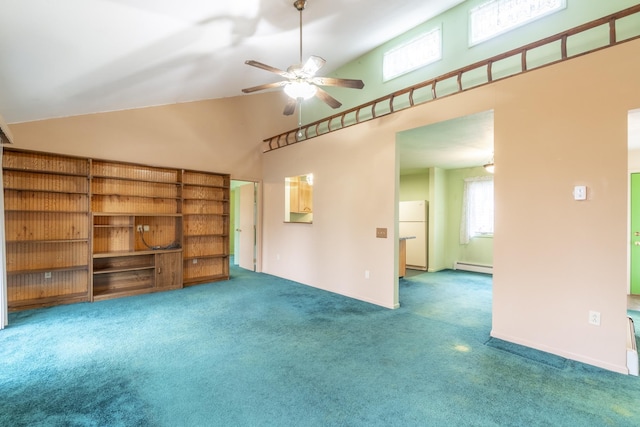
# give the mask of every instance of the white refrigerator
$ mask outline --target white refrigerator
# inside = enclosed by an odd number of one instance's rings
[[[399,237],[415,237],[410,239],[406,240],[406,267],[412,269],[427,270],[428,266],[428,201],[420,200],[422,201],[405,201],[399,203]]]

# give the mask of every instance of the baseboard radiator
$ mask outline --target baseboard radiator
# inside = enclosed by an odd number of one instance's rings
[[[456,261],[454,264],[454,270],[461,270],[475,272],[490,274],[493,274],[493,267],[488,265],[483,265],[479,264]]]
[[[628,316],[627,343],[627,367],[629,371],[629,375],[639,376],[639,363],[636,342],[634,323],[632,318]]]

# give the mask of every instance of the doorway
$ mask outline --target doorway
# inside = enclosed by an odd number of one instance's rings
[[[258,229],[257,225],[258,217],[258,183],[250,181],[231,180],[231,206],[232,210],[230,215],[232,236],[230,240],[230,250],[234,265],[247,270],[254,271],[258,271],[258,265],[257,261],[258,257]]]
[[[428,273],[454,268],[458,262],[461,269],[468,267],[473,271],[490,272],[493,265],[493,235],[474,237],[464,244],[460,241],[462,218],[462,206],[465,180],[491,175],[482,166],[493,161],[494,113],[490,110],[398,133],[396,137],[399,160],[399,177],[398,202],[414,200],[426,200],[429,206],[428,213],[427,237]]]

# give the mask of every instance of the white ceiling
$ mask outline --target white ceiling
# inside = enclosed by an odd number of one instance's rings
[[[436,167],[447,169],[452,169],[479,166],[489,162],[493,156],[494,132],[494,124],[493,111],[487,111],[402,132],[397,135],[397,141],[399,145],[400,169],[402,174],[408,174],[423,172],[425,168]],[[628,150],[640,150],[640,109],[629,111],[628,118]]]
[[[493,156],[494,134],[494,128],[493,111],[486,111],[402,132],[397,135],[397,142],[399,146],[400,168],[403,174],[409,174],[418,172],[430,167],[439,167],[445,169],[452,169],[478,166],[488,163]]]
[[[9,124],[48,118],[243,95],[240,89],[272,81],[274,77],[265,71],[244,65],[245,60],[252,59],[283,69],[299,60],[299,14],[291,0],[60,0],[0,0],[0,113]],[[325,75],[377,46],[464,0],[308,0],[303,16],[304,57],[314,54],[326,58],[327,64],[320,74]]]
[[[0,113],[9,124],[50,118],[242,95],[240,89],[274,81],[274,75],[244,64],[245,60],[252,59],[283,69],[297,61],[299,53],[299,15],[291,0],[60,0],[0,0]],[[319,74],[325,75],[390,39],[458,4],[464,0],[308,0],[303,16],[303,58],[313,54],[326,58],[327,64]],[[493,114],[488,112],[406,132],[402,135],[401,166],[404,171],[433,166],[450,168],[480,165],[490,159],[493,148]],[[640,148],[640,111],[630,115],[630,148]]]

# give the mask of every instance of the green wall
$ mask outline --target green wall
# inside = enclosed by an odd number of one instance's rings
[[[429,169],[424,169],[424,172],[400,176],[399,201],[430,200],[429,187]]]
[[[455,261],[461,261],[484,265],[493,265],[493,237],[473,238],[467,245],[460,245],[459,240],[459,235],[462,212],[462,205],[464,182],[464,178],[490,175],[481,167],[477,167],[447,170],[435,167],[427,169],[424,173],[420,173],[400,176],[399,192],[400,196],[399,201],[420,200],[429,200],[429,271],[438,271],[444,269],[453,268]]]
[[[328,87],[324,88],[342,103],[341,110],[345,110],[460,68],[550,36],[609,14],[617,12],[637,4],[637,0],[567,0],[567,7],[563,10],[471,47],[468,44],[468,11],[474,7],[486,2],[488,0],[468,0],[455,7],[387,42],[331,73],[333,77],[362,79],[365,83],[365,88],[361,90]],[[437,26],[442,28],[442,59],[436,62],[386,82],[382,78],[382,61],[384,53]],[[306,103],[303,112],[303,122],[308,123],[326,117],[340,110],[333,110],[315,98]],[[570,51],[579,51],[594,46],[588,35],[569,45]],[[537,57],[546,57],[550,54],[542,48],[528,53],[528,60],[535,62]],[[636,18],[634,21],[624,20],[618,23],[620,33],[624,35],[624,28],[640,24]],[[511,65],[519,67],[519,59]],[[494,70],[494,75],[499,75],[499,70]],[[322,52],[314,53],[322,57]]]
[[[464,182],[465,178],[490,175],[481,167],[472,167],[474,168],[455,169],[446,171],[446,189],[447,194],[446,203],[446,208],[448,221],[445,226],[446,242],[446,254],[445,265],[451,268],[456,261],[461,261],[484,265],[493,265],[493,237],[484,237],[472,238],[469,243],[465,245],[461,245],[459,241],[460,227],[462,215],[462,206]]]

